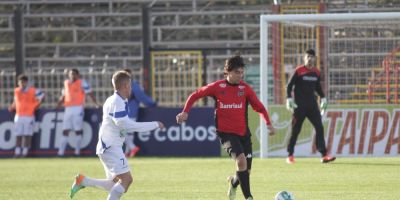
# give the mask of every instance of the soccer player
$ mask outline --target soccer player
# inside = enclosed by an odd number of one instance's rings
[[[39,107],[44,96],[44,93],[40,90],[28,85],[28,77],[25,75],[18,75],[18,87],[14,89],[14,101],[9,107],[10,112],[17,111],[14,120],[15,126],[14,133],[16,137],[16,145],[15,150],[14,157],[26,157],[31,146],[31,142],[33,134],[34,128],[34,114],[35,110]]]
[[[57,109],[59,109],[63,103],[65,107],[63,122],[63,135],[61,139],[61,143],[58,152],[58,156],[63,156],[67,145],[69,132],[72,130],[76,133],[77,137],[74,155],[78,156],[80,155],[81,143],[83,131],[83,123],[84,111],[85,95],[88,94],[96,106],[100,106],[97,102],[94,96],[90,87],[86,81],[80,78],[80,75],[78,70],[74,68],[74,69],[69,70],[68,75],[69,79],[64,80],[64,87],[62,91],[62,94],[57,105]]]
[[[226,60],[224,68],[225,78],[209,84],[198,89],[189,96],[181,113],[176,116],[177,123],[182,123],[187,120],[189,111],[196,100],[206,96],[210,96],[214,98],[216,102],[215,115],[217,134],[222,146],[235,161],[236,167],[236,175],[228,177],[229,188],[228,193],[229,200],[235,199],[237,186],[240,185],[245,199],[249,200],[253,199],[250,189],[250,181],[249,176],[252,163],[252,149],[251,134],[248,125],[247,114],[249,103],[253,109],[259,113],[266,123],[271,135],[274,134],[274,129],[271,124],[267,110],[259,100],[251,87],[242,80],[244,75],[245,65],[241,56],[237,55]]]
[[[138,117],[139,107],[141,103],[149,107],[155,107],[157,104],[154,100],[145,93],[141,87],[138,82],[132,79],[131,85],[132,91],[131,90],[131,95],[128,99],[128,106],[129,108],[128,117],[135,121],[137,121]],[[134,140],[134,133],[128,133],[126,137],[125,146],[126,144],[125,152],[126,156],[131,157],[135,156],[140,149],[140,147],[135,145]],[[125,69],[123,70],[127,72],[132,76],[132,73],[130,69]]]
[[[131,78],[128,72],[123,71],[119,71],[113,74],[112,81],[115,92],[112,96],[108,97],[103,106],[103,120],[99,132],[99,137],[96,150],[96,153],[100,159],[105,171],[107,179],[95,179],[79,174],[76,177],[71,189],[70,198],[73,198],[76,193],[81,189],[85,187],[98,187],[109,192],[107,200],[117,200],[127,191],[133,180],[127,160],[122,149],[126,134],[129,132],[141,131],[141,132],[154,130],[158,128],[162,129],[165,126],[160,122],[136,122],[128,117],[128,109],[127,105],[131,90]]]
[[[320,83],[320,71],[315,66],[315,52],[312,48],[306,51],[304,58],[304,64],[297,67],[287,86],[287,101],[286,106],[289,111],[293,113],[292,120],[292,127],[291,136],[287,147],[288,155],[287,160],[286,158],[287,163],[291,164],[295,163],[294,155],[294,148],[303,123],[306,117],[310,120],[316,131],[316,146],[322,157],[321,162],[326,163],[334,161],[336,158],[328,155],[324,138],[324,132],[321,115],[325,110],[327,106],[327,102]],[[321,112],[319,108],[316,97],[315,92],[321,97]],[[292,94],[293,86],[294,88],[294,99],[293,101]]]

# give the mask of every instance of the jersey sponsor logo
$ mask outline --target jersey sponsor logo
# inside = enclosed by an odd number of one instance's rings
[[[218,85],[222,88],[225,88],[226,86],[226,84],[224,83],[222,83]]]
[[[242,104],[243,103],[237,104],[234,103],[230,104],[223,104],[221,101],[220,103],[220,108],[225,109],[241,109],[243,107]]]
[[[303,80],[308,81],[317,81],[317,77],[311,76],[303,76]]]

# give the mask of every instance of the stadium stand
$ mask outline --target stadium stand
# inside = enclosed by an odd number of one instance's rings
[[[14,44],[13,9],[20,6],[23,10],[25,25],[25,50],[28,75],[32,77],[36,86],[43,89],[46,95],[43,107],[54,107],[56,99],[59,95],[62,81],[65,77],[65,68],[77,67],[82,73],[84,78],[88,80],[94,90],[97,99],[104,99],[112,89],[107,80],[115,69],[125,67],[134,69],[135,77],[138,81],[142,82],[142,53],[141,9],[143,4],[150,2],[145,0],[132,1],[122,0],[109,1],[104,0],[37,1],[28,0],[24,1],[0,1],[0,8],[0,73],[1,80],[0,85],[0,107],[6,107],[12,100],[11,94],[14,80]],[[272,13],[271,6],[272,1],[255,0],[249,1],[239,0],[235,1],[227,0],[201,0],[195,1],[173,0],[160,0],[153,3],[151,10],[151,17],[152,47],[163,49],[186,49],[201,48],[205,52],[207,71],[206,78],[207,82],[222,78],[222,68],[225,58],[234,53],[233,47],[238,47],[247,60],[249,66],[258,66],[259,60],[259,15]],[[335,99],[339,92],[341,99],[354,99],[354,84],[368,84],[368,77],[372,77],[372,68],[379,68],[383,59],[371,59],[370,68],[360,68],[352,65],[351,61],[362,55],[355,55],[349,54],[345,64],[341,59],[334,59],[330,65],[336,67],[331,69],[333,79],[329,92],[329,98]],[[316,4],[326,2],[328,12],[342,13],[347,12],[400,11],[393,2],[358,0],[351,1],[343,0],[324,1],[316,0],[308,0],[307,4]],[[389,33],[386,39],[379,41],[357,41],[357,34],[363,33],[353,33],[353,48],[370,43],[382,42],[382,55],[367,55],[371,57],[377,56],[382,58],[398,46],[394,40],[398,40],[395,33]],[[298,5],[302,2],[296,1],[282,1],[283,4]],[[174,103],[159,101],[160,105],[173,106],[181,102]],[[342,40],[338,37],[334,44],[341,45]],[[369,98],[364,95],[358,95],[362,99]],[[336,54],[341,55],[341,51]]]

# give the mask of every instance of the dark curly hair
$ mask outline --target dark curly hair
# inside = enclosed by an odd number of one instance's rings
[[[233,56],[226,60],[224,68],[224,73],[229,72],[235,69],[245,67],[245,65],[243,59],[240,55],[236,55],[234,56]]]
[[[308,49],[307,51],[306,49],[306,54],[308,54],[312,56],[315,56],[315,51],[312,49]]]
[[[22,81],[28,81],[28,77],[26,75],[22,74],[20,74],[17,79],[17,80]]]

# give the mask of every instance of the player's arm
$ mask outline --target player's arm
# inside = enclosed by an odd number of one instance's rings
[[[176,120],[178,124],[180,124],[187,120],[189,111],[195,102],[199,99],[203,97],[212,95],[214,91],[214,84],[209,84],[209,85],[201,87],[191,94],[189,96],[181,113],[180,113],[176,116]]]
[[[13,103],[8,106],[8,111],[11,112],[15,112],[16,108],[16,104],[14,99]]]
[[[41,104],[43,100],[45,95],[44,96],[44,92],[40,91],[42,90],[36,89],[35,93],[35,97],[37,101],[37,106],[36,104],[35,109],[38,109]]]
[[[92,99],[93,103],[97,106],[95,107],[101,107],[101,106],[97,101],[95,97],[93,92],[89,92],[91,93],[88,93],[88,96]]]
[[[87,80],[83,80],[82,78],[82,86],[81,86],[85,93],[87,95],[91,98],[92,102],[97,106],[95,107],[99,107],[101,106],[97,101],[92,90],[89,85],[86,81]]]
[[[321,100],[320,104],[321,114],[322,115],[324,114],[327,108],[328,104],[327,99],[326,100],[325,95],[322,89],[320,78],[320,75],[317,80],[316,91],[319,96],[320,96]]]
[[[135,99],[136,97],[139,101],[147,106],[152,107],[156,106],[157,104],[152,98],[148,96],[140,86],[138,83],[134,82],[132,82],[132,94],[135,95]]]
[[[60,109],[62,105],[64,102],[65,97],[64,92],[59,98],[58,102],[57,103],[56,109]]]
[[[297,72],[295,71],[292,75],[288,82],[286,90],[287,94],[287,98],[292,98],[292,93],[293,87],[298,78]]]
[[[317,94],[321,97],[319,98],[325,98],[325,95],[322,89],[320,77],[318,77],[316,86],[316,90]]]
[[[297,71],[295,71],[289,80],[286,90],[287,94],[286,106],[287,110],[288,110],[293,113],[295,108],[297,108],[297,104],[294,101],[292,97],[292,93],[293,87],[295,84],[298,78],[298,76]]]
[[[266,124],[268,129],[270,130],[269,134],[271,135],[275,134],[275,130],[271,123],[269,115],[267,110],[260,100],[258,98],[256,95],[256,93],[250,88],[252,87],[248,87],[248,89],[247,98],[249,102],[253,109],[254,110],[259,113],[261,117],[262,117]]]
[[[125,108],[125,105],[121,103],[122,104],[116,104],[112,105],[109,114],[112,118],[113,121],[115,125],[122,129],[128,130],[126,131],[129,132],[143,132],[150,131],[154,130],[158,128],[164,128],[164,125],[160,122],[155,122],[157,121],[151,122],[137,122],[133,120],[131,120],[128,116],[128,114]]]

